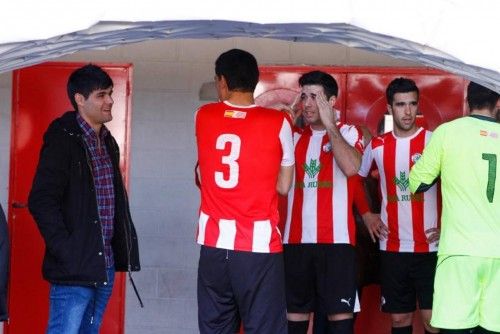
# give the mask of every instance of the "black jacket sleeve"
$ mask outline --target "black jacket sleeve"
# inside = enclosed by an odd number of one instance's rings
[[[61,250],[65,249],[64,244],[68,240],[69,234],[64,222],[62,203],[63,203],[64,191],[69,180],[70,166],[70,158],[67,139],[60,134],[54,133],[50,133],[50,127],[44,137],[44,142],[40,154],[39,161],[28,200],[28,207],[44,239],[47,251],[58,258],[61,254]]]

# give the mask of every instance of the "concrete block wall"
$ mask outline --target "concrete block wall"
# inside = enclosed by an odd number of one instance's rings
[[[126,334],[184,334],[197,333],[196,275],[199,248],[195,242],[195,236],[199,196],[193,180],[196,151],[194,139],[193,118],[194,111],[205,102],[199,100],[198,93],[202,83],[213,80],[214,61],[221,52],[234,47],[243,48],[253,53],[261,65],[283,64],[401,66],[418,66],[418,64],[395,60],[384,56],[342,46],[327,44],[295,43],[262,39],[238,38],[218,40],[159,40],[121,46],[99,51],[83,51],[54,60],[59,61],[133,62],[133,70],[130,179],[130,199],[134,221],[139,234],[142,268],[134,277],[145,303],[145,308],[141,309],[130,286],[127,287],[126,317]],[[10,143],[11,73],[0,74],[0,155],[0,202],[5,205],[8,194],[8,162]]]

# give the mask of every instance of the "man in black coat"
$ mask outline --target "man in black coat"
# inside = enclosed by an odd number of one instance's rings
[[[112,100],[113,82],[109,75],[99,67],[90,64],[76,70],[70,75],[67,86],[68,96],[75,110],[66,113],[52,122],[45,134],[38,164],[28,202],[29,208],[45,242],[46,247],[42,270],[44,278],[51,283],[48,334],[98,333],[104,312],[113,288],[115,271],[136,271],[140,269],[137,238],[130,214],[127,196],[119,167],[119,151],[117,143],[104,124],[112,120]]]

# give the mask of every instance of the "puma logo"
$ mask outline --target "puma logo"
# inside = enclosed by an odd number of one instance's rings
[[[342,298],[340,301],[342,302],[340,303],[346,303],[350,308],[350,302],[351,298],[347,299]]]

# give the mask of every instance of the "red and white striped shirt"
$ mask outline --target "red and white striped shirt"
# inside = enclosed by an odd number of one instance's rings
[[[284,243],[292,244],[309,243],[340,243],[355,244],[355,224],[352,210],[353,196],[353,187],[348,179],[337,165],[326,130],[316,131],[308,127],[301,133],[296,133],[294,137],[296,162],[293,189],[289,192],[287,217],[284,234]],[[356,127],[338,123],[337,125],[344,139],[352,146],[362,152],[363,148],[361,131]]]
[[[276,188],[280,166],[290,166],[294,164],[293,147],[293,137],[289,118],[284,112],[256,106],[245,107],[232,105],[227,102],[207,104],[198,110],[195,121],[200,176],[201,180],[201,202],[197,240],[198,244],[225,249],[265,253],[282,251],[281,236],[277,226],[279,218],[277,204],[278,200]]]
[[[425,193],[411,194],[409,188],[409,172],[411,168],[421,155],[432,134],[430,131],[419,128],[416,133],[409,137],[399,138],[392,132],[373,138],[365,150],[359,174],[365,178],[375,162],[380,174],[380,188],[382,196],[381,219],[388,228],[389,232],[387,239],[380,241],[380,250],[399,252],[428,252],[437,250],[437,243],[427,244],[425,230],[439,226],[439,211],[440,206],[436,184]]]

